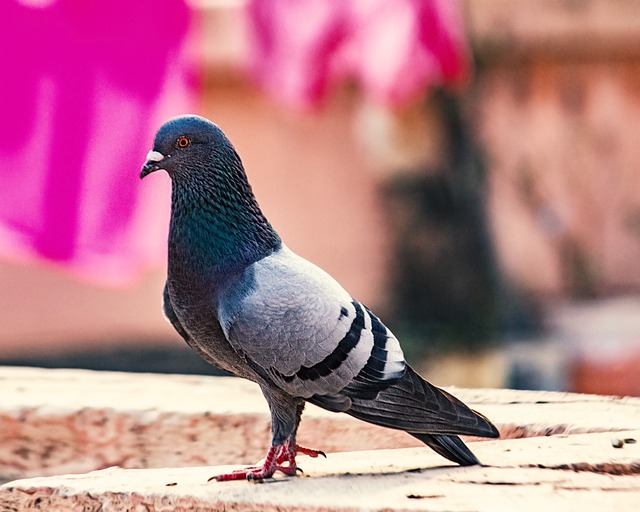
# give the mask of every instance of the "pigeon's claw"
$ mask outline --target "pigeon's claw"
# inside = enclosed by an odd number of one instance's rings
[[[272,477],[275,472],[279,471],[288,476],[296,476],[297,472],[303,473],[301,469],[297,467],[296,460],[296,454],[303,454],[315,458],[321,455],[326,458],[326,454],[322,451],[308,448],[286,441],[280,445],[273,445],[269,450],[265,459],[254,465],[225,474],[217,475],[210,478],[208,480],[224,481],[243,480],[260,481]]]
[[[276,471],[280,471],[289,476],[295,476],[298,470],[295,460],[295,449],[291,450],[288,443],[281,445],[273,445],[269,450],[265,459],[256,465],[237,470],[230,473],[213,476],[208,481],[214,480],[219,481],[248,480],[253,481],[260,481],[272,477]]]
[[[209,478],[208,481],[215,480],[221,482],[225,481],[242,480],[252,479],[249,474],[261,472],[262,468],[252,466],[239,470],[235,470],[231,473],[216,475]]]
[[[277,456],[276,461],[277,464],[282,464],[287,461],[291,467],[296,465],[295,458],[299,453],[316,459],[320,455],[326,458],[326,454],[322,451],[305,447],[297,444],[292,444],[287,441],[280,449]]]
[[[327,457],[326,453],[320,450],[314,449],[309,448],[298,445],[296,445],[297,453],[300,454],[306,455],[313,458],[317,458],[319,456],[323,456],[321,457],[327,458]]]

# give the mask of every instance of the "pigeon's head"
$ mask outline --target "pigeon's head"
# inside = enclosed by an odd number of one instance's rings
[[[147,154],[147,159],[140,173],[141,178],[158,170],[165,170],[172,180],[172,210],[170,228],[170,254],[182,261],[191,261],[200,268],[209,265],[219,269],[237,268],[266,256],[281,246],[281,240],[261,211],[251,189],[241,161],[232,144],[215,124],[199,116],[189,115],[168,120],[157,132],[152,150]]]
[[[156,170],[165,170],[173,178],[177,178],[186,170],[192,170],[196,169],[204,172],[218,161],[237,157],[232,145],[219,127],[210,121],[202,117],[194,115],[187,115],[168,120],[158,131],[155,137],[153,148],[147,155],[147,159],[141,171],[140,177],[143,178]]]

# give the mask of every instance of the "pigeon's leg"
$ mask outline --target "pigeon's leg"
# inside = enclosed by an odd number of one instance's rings
[[[296,466],[295,460],[296,454],[301,454],[316,458],[320,455],[326,458],[326,455],[323,451],[305,447],[297,444],[296,439],[297,431],[305,404],[303,401],[298,407],[297,414],[297,421],[295,429],[289,440],[280,452],[276,460],[278,465],[288,461],[289,466]],[[298,468],[299,471],[302,471]]]
[[[304,405],[303,401],[284,394],[267,386],[261,386],[271,410],[272,424],[272,444],[264,460],[253,466],[234,471],[230,473],[213,476],[209,480],[225,481],[236,480],[261,480],[271,477],[276,471],[280,471],[289,476],[295,476],[297,471],[295,457],[296,453],[295,436]]]

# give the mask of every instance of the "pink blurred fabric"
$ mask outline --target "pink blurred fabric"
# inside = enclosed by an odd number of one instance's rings
[[[428,86],[461,83],[466,76],[468,60],[460,4],[456,0],[251,0],[246,7],[252,37],[249,67],[257,79],[271,94],[292,105],[303,107],[315,106],[322,100],[329,87],[340,79],[354,79],[371,101],[396,106],[408,102]]]
[[[0,46],[3,50],[0,101],[0,257],[24,260],[41,258],[57,263],[77,274],[105,284],[121,285],[138,276],[142,269],[161,261],[163,237],[158,231],[169,213],[165,209],[152,213],[150,192],[161,187],[141,187],[138,172],[162,118],[189,110],[193,96],[185,86],[191,78],[191,68],[183,48],[191,16],[183,0],[80,2],[73,0],[36,1],[0,0]],[[166,204],[166,197],[152,208]]]

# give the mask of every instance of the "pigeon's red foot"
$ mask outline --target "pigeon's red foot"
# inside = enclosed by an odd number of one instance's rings
[[[326,454],[322,451],[305,447],[298,445],[292,445],[287,441],[279,450],[276,460],[279,465],[285,462],[289,462],[289,465],[293,464],[295,467],[295,459],[296,455],[301,454],[314,458],[316,458],[321,455],[326,458]]]
[[[295,457],[299,453],[315,458],[321,455],[326,457],[325,453],[321,451],[307,448],[297,445],[291,445],[288,441],[281,445],[275,445],[270,448],[265,459],[254,466],[250,466],[230,473],[213,476],[208,481],[214,480],[218,481],[249,480],[259,481],[271,477],[276,471],[280,471],[289,476],[295,476],[301,469],[297,467]]]

